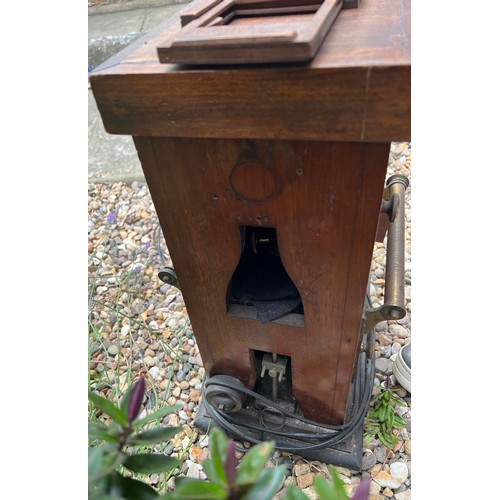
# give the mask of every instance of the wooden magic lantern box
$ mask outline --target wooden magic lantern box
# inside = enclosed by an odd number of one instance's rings
[[[404,317],[404,193],[408,181],[401,175],[385,180],[391,141],[410,141],[410,0],[319,0],[198,0],[95,70],[89,79],[106,129],[110,134],[132,134],[175,270],[163,269],[163,280],[179,282],[207,374],[195,424],[205,430],[211,421],[235,437],[252,442],[274,439],[280,449],[359,469],[362,449],[362,423],[373,385],[373,327],[381,320]],[[373,310],[366,295],[374,243],[388,231],[385,304]]]

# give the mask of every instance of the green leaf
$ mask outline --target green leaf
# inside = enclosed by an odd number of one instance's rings
[[[293,486],[289,485],[286,490],[286,496],[285,494],[284,500],[309,500],[309,499],[297,486]]]
[[[98,446],[94,447],[89,447],[88,452],[88,478],[89,482],[94,481],[99,475],[103,459],[104,453],[102,446]]]
[[[384,396],[384,392],[379,392],[378,394],[374,395],[371,397],[372,401],[376,401],[378,399],[383,397]]]
[[[368,436],[372,436],[374,439],[376,435],[376,434],[379,430],[379,427],[377,426],[369,426],[368,428],[367,426],[365,433]]]
[[[401,406],[407,407],[408,406],[407,402],[406,402],[398,396],[394,394],[391,394],[391,399],[396,405]]]
[[[387,406],[383,406],[379,412],[379,418],[381,422],[385,421],[387,414],[388,408]]]
[[[126,414],[124,413],[116,406],[111,402],[101,396],[89,391],[89,399],[100,409],[120,425],[123,427],[127,427],[128,421]]]
[[[328,469],[332,477],[331,490],[334,496],[331,497],[337,500],[348,500],[348,497],[345,491],[344,483],[343,483],[335,469],[333,467],[329,467]]]
[[[97,488],[89,487],[88,492],[88,500],[128,500],[119,494],[115,494],[105,491],[103,487]],[[107,485],[106,486],[107,489]]]
[[[217,484],[199,480],[192,480],[194,481],[183,482],[178,486],[176,485],[176,489],[172,496],[175,500],[223,500],[227,498],[227,492],[223,487]]]
[[[160,443],[168,440],[174,436],[181,431],[182,431],[182,427],[172,427],[170,428],[158,428],[142,432],[142,433],[135,435],[128,439],[127,443],[132,444],[143,445]]]
[[[158,473],[168,471],[180,465],[180,461],[171,457],[159,454],[152,454],[144,453],[133,455],[128,457],[123,464],[126,468],[134,472],[147,474]]]
[[[217,484],[220,484],[221,482],[214,465],[212,460],[208,458],[203,461],[203,469],[208,478],[213,482]]]
[[[106,493],[115,498],[118,496],[123,499],[146,500],[150,500],[157,499],[159,495],[154,489],[145,483],[132,478],[127,478],[116,473],[108,484]]]
[[[128,408],[132,392],[134,388],[134,384],[132,382],[129,387],[125,393],[121,401],[120,406],[120,408],[127,416],[128,412]]]
[[[89,482],[95,482],[110,474],[115,472],[118,466],[119,466],[127,459],[128,455],[117,450],[109,452],[105,445],[95,447],[89,447],[89,469],[96,470],[97,468],[97,463],[93,460],[99,460],[98,456],[93,456],[94,453],[98,454],[101,452],[95,451],[90,451],[99,448],[103,451],[100,459],[98,470],[91,478],[89,474]]]
[[[127,499],[120,496],[114,495],[103,495],[97,494],[97,496],[89,493],[89,500],[127,500]]]
[[[112,442],[119,442],[120,438],[119,436],[113,435],[111,430],[107,426],[100,424],[88,423],[88,437],[92,439],[98,439],[107,441]]]
[[[212,467],[211,473],[215,475],[215,479],[211,478],[214,482],[224,487],[228,487],[228,483],[224,467],[227,454],[228,439],[222,431],[218,428],[213,428],[210,435],[210,452]]]
[[[114,470],[120,465],[130,456],[123,452],[118,452],[120,451],[116,450],[110,453],[106,453],[103,460],[103,466],[110,470]]]
[[[244,498],[246,500],[271,500],[274,496],[281,488],[285,479],[286,469],[286,465],[279,465],[281,466],[264,469],[259,476],[256,484],[250,488]]]
[[[314,487],[319,496],[320,500],[325,500],[334,499],[331,484],[323,477],[317,474],[314,478]]]
[[[241,485],[255,482],[273,451],[274,447],[274,441],[260,443],[251,448],[242,459],[238,468],[235,484]]]
[[[382,444],[388,448],[391,449],[397,444],[397,439],[392,434],[380,433],[379,434],[379,438]]]
[[[391,428],[393,427],[394,419],[394,415],[393,411],[389,411],[387,415],[387,425],[390,429]],[[392,410],[392,407],[391,408]]]
[[[372,442],[374,440],[375,436],[376,435],[369,433],[371,434],[367,433],[364,436],[364,441],[363,439],[364,444],[368,444]]]
[[[190,482],[199,482],[199,480],[191,477],[182,476],[180,477],[176,477],[175,480],[175,488],[178,489],[182,484]]]
[[[396,427],[402,427],[406,426],[406,421],[400,416],[395,414],[394,417],[394,421],[393,425]]]
[[[166,407],[159,410],[150,414],[143,418],[134,420],[132,424],[134,428],[139,428],[148,423],[157,419],[160,419],[169,414],[177,410],[182,408],[184,406],[181,404],[177,404],[172,406]]]

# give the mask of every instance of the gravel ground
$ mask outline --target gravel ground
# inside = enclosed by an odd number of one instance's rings
[[[201,386],[205,371],[181,292],[159,280],[157,274],[162,265],[158,245],[169,265],[168,251],[158,230],[158,220],[147,185],[139,183],[120,183],[110,184],[88,183],[89,327],[89,369],[92,389],[107,397],[112,397],[117,387],[124,391],[132,379],[141,374],[147,378],[148,386],[143,413],[161,404],[183,403],[183,409],[163,419],[165,425],[181,425],[183,429],[162,452],[182,459],[181,475],[205,479],[202,462],[208,455],[208,437],[192,426],[201,396]],[[397,434],[398,442],[394,451],[389,451],[376,440],[364,449],[363,472],[337,467],[348,489],[354,489],[364,475],[371,477],[371,500],[391,498],[406,500],[411,498],[411,397],[398,385],[398,393],[407,403],[408,407],[396,407],[409,424]],[[393,361],[398,351],[411,340],[411,183],[406,198],[406,294],[408,315],[403,320],[380,323],[376,329],[376,383],[392,376]],[[288,476],[285,484],[297,484],[309,498],[317,498],[311,485],[315,474],[329,476],[326,464],[275,451],[270,465],[284,463],[288,466]],[[374,307],[382,304],[385,266],[385,244],[377,243],[374,248],[370,291]],[[388,174],[401,173],[411,178],[411,144],[395,142],[391,150]],[[150,476],[151,485],[160,485],[164,480],[162,473]],[[166,484],[170,488],[174,485],[172,476]]]

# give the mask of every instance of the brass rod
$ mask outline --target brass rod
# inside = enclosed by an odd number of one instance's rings
[[[273,402],[277,402],[277,386],[278,382],[277,377],[278,374],[275,372],[273,377],[272,380],[272,398]],[[277,363],[278,359],[277,353],[272,353],[272,359],[273,363]]]
[[[397,211],[395,217],[391,217],[388,228],[386,270],[385,285],[384,304],[390,306],[389,317],[395,319],[399,319],[405,315],[405,302],[404,275],[405,271],[404,267],[405,259],[405,191],[409,184],[408,179],[402,175],[393,175],[387,181],[387,185],[394,200],[392,209]]]

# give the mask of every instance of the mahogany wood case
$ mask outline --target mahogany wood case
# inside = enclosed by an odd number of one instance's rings
[[[95,70],[89,78],[107,132],[132,135],[169,250],[208,376],[219,374],[233,375],[251,389],[256,381],[254,351],[266,351],[291,357],[293,393],[307,418],[334,425],[343,422],[360,344],[360,329],[374,243],[376,237],[391,141],[410,141],[410,0],[362,0],[357,8],[341,10],[313,59],[302,63],[191,66],[161,63],[156,49],[181,32],[180,15],[173,16],[148,35]],[[300,294],[304,314],[299,322],[273,321],[263,324],[249,314],[236,314],[231,308],[230,294],[231,280],[242,253],[241,228],[274,227],[281,261]]]

